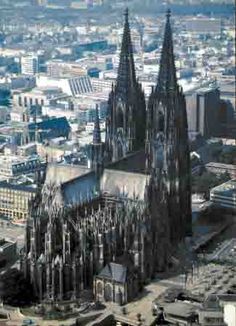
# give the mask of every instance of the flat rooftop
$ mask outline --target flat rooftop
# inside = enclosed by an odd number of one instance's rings
[[[215,162],[210,162],[206,164],[206,167],[220,168],[225,169],[223,168],[228,169],[236,170],[236,165],[234,164],[230,164]]]
[[[1,238],[0,241],[0,252],[1,252],[8,247],[13,245],[15,242],[7,241],[3,238]]]
[[[189,318],[194,315],[196,315],[196,311],[199,309],[199,305],[182,302],[178,301],[178,302],[171,303],[165,306],[164,310],[165,314],[166,314],[182,318]]]
[[[40,161],[39,156],[35,155],[26,157],[25,156],[7,155],[0,155],[0,164],[3,165],[8,164],[12,165],[16,164],[20,164],[37,160]]]
[[[37,190],[36,186],[32,184],[33,185],[16,184],[11,183],[3,181],[1,182],[0,183],[0,189],[5,189],[19,191],[29,193],[36,193],[37,191]]]
[[[216,187],[215,187],[211,190],[211,194],[218,195],[236,197],[236,179],[234,179],[226,182]]]
[[[90,170],[85,166],[79,165],[59,164],[54,163],[50,163],[47,168],[45,185],[46,184],[54,183],[58,184],[67,182],[77,178],[91,171]]]

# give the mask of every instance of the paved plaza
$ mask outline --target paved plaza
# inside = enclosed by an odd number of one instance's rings
[[[219,265],[219,264],[210,263],[206,265],[204,265],[194,269],[192,275],[189,275],[186,286],[187,290],[188,290],[195,295],[200,295],[207,297],[212,294],[224,294],[228,291],[236,291],[236,266]]]
[[[6,240],[15,241],[17,242],[17,246],[19,250],[20,249],[22,248],[24,244],[24,240],[25,228],[22,226],[15,225],[5,220],[0,219],[0,238],[5,238]]]

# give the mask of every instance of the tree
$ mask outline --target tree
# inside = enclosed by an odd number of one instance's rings
[[[218,177],[219,183],[219,184],[229,181],[231,178],[228,172],[226,172],[222,174]]]
[[[18,270],[15,268],[7,270],[4,274],[3,273],[0,277],[0,294],[1,298],[5,304],[8,304],[14,306],[25,306],[30,304],[34,302],[35,298],[33,288],[31,284],[25,279],[23,273]]]
[[[209,196],[209,194],[210,190],[216,186],[221,184],[229,180],[230,178],[229,174],[227,173],[222,174],[218,176],[215,174],[211,172],[205,171],[199,176],[193,176],[192,179],[192,191],[195,193],[203,193],[207,199]]]
[[[221,154],[223,150],[223,147],[221,143],[214,143],[209,146],[209,150],[213,159],[216,161],[218,161],[218,159]]]
[[[219,157],[219,162],[227,164],[235,164],[236,162],[236,149],[234,148],[229,148],[229,150],[228,148],[226,152],[226,150],[221,153]]]

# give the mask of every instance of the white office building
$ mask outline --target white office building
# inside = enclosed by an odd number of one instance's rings
[[[38,73],[39,71],[39,61],[38,56],[33,54],[28,54],[30,55],[22,56],[21,59],[21,73],[24,75],[34,75]]]

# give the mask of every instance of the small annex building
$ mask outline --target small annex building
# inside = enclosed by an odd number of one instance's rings
[[[136,281],[135,273],[130,271],[126,266],[118,263],[111,262],[104,267],[101,271],[94,279],[94,293],[96,301],[104,302],[113,302],[121,305],[125,304],[130,301],[133,296],[134,298],[138,290],[138,284]]]

